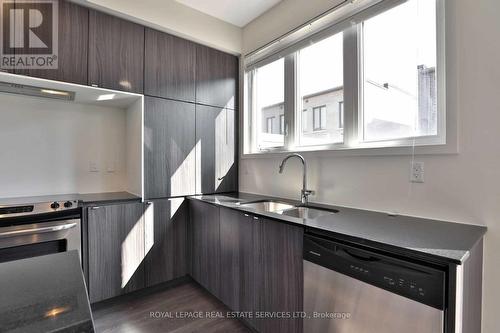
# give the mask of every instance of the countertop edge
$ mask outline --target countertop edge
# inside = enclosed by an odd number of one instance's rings
[[[235,210],[240,212],[249,213],[265,218],[296,226],[304,227],[304,229],[317,230],[324,233],[330,234],[334,237],[347,238],[352,242],[382,250],[392,252],[397,252],[397,254],[403,255],[422,260],[430,260],[434,262],[458,265],[463,265],[467,260],[471,249],[465,250],[456,250],[464,252],[460,258],[454,257],[449,257],[392,244],[385,243],[370,239],[361,237],[354,235],[337,232],[297,222],[289,221],[285,219],[281,219],[279,215],[275,214],[265,214],[233,205],[225,204],[211,201],[204,199],[199,195],[187,196],[186,199],[191,200],[196,200],[216,206]],[[477,244],[484,236],[487,231],[487,227],[479,225],[456,223],[457,225],[461,224],[474,227],[482,231],[481,235],[473,244]],[[261,198],[255,200],[263,200],[268,199],[281,200],[287,202],[294,202],[294,200],[280,198],[263,195],[250,194],[253,196]],[[220,194],[211,194],[205,196],[231,196],[231,193],[222,193]],[[323,207],[329,207],[332,209],[339,208],[339,206],[331,206],[322,204]],[[406,217],[424,220],[428,220],[418,217],[406,216]],[[455,223],[447,221],[438,221],[436,222]],[[359,211],[366,211],[360,208]]]

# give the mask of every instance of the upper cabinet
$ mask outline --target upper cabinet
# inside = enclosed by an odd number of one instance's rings
[[[151,29],[146,28],[145,53],[145,82],[144,93],[147,95],[172,99],[191,102],[195,102],[196,51],[196,45],[190,41]]]
[[[144,187],[145,197],[149,199],[189,195],[193,195],[195,190],[195,104],[164,99],[147,96],[145,100],[144,123]]]
[[[238,57],[213,49],[204,46],[198,45],[196,57],[196,102],[202,104],[221,107],[225,107],[231,109],[235,109],[237,105],[237,89],[238,67]]]
[[[89,84],[101,87],[106,88],[139,93],[143,93],[144,81],[144,27],[134,23],[96,11],[91,10],[89,14],[89,57],[88,62]]]
[[[88,9],[66,1],[59,1],[58,6],[58,34],[57,38],[58,50],[58,64],[57,69],[15,69],[14,73],[25,75],[60,81],[69,82],[79,84],[87,84],[87,67],[88,45],[88,21],[89,11]],[[38,4],[30,4],[30,9]],[[23,51],[16,50],[16,54]]]
[[[238,172],[237,159],[237,148],[236,111],[226,108],[196,105],[196,154],[197,158],[196,165],[197,169],[196,186],[196,191],[203,194],[220,193],[237,191]]]

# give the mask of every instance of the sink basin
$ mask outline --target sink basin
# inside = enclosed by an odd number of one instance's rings
[[[305,219],[314,219],[318,218],[322,216],[333,214],[338,212],[339,211],[334,211],[305,207],[293,207],[295,208],[287,209],[283,210],[279,212],[280,214],[292,217],[300,218]]]
[[[239,205],[240,207],[251,208],[260,211],[270,212],[274,212],[281,211],[294,208],[295,206],[285,203],[276,201],[268,200],[264,200],[262,201],[258,201],[252,202],[242,203]]]

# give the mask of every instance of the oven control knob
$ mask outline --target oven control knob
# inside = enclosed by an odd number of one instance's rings
[[[64,207],[67,208],[69,208],[73,206],[73,203],[71,201],[67,201],[64,203]]]
[[[53,202],[50,206],[52,209],[56,209],[60,207],[59,203],[58,202]]]

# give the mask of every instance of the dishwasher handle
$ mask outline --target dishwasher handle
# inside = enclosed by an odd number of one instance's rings
[[[367,263],[372,262],[377,262],[381,260],[381,259],[370,255],[358,254],[354,253],[354,250],[350,250],[345,248],[338,248],[336,252],[337,255],[348,258],[351,260],[355,260]]]
[[[307,241],[314,243],[315,248],[312,250],[310,245],[305,247],[308,254],[312,255],[318,258],[324,257],[322,258],[333,256],[341,257],[345,259],[350,261],[354,261],[366,263],[371,263],[380,261],[381,259],[369,254],[345,247],[338,244],[332,242],[328,242],[319,238],[316,240],[311,237],[306,237]]]
[[[421,269],[421,265],[416,265],[384,255],[342,244],[333,241],[320,238],[314,236],[306,235],[304,243],[304,258],[312,261],[321,264],[335,264],[340,259],[348,263],[377,267],[389,271],[401,271],[403,270],[415,275],[425,276],[429,274],[427,269]],[[315,254],[315,258],[310,256],[309,254]]]

